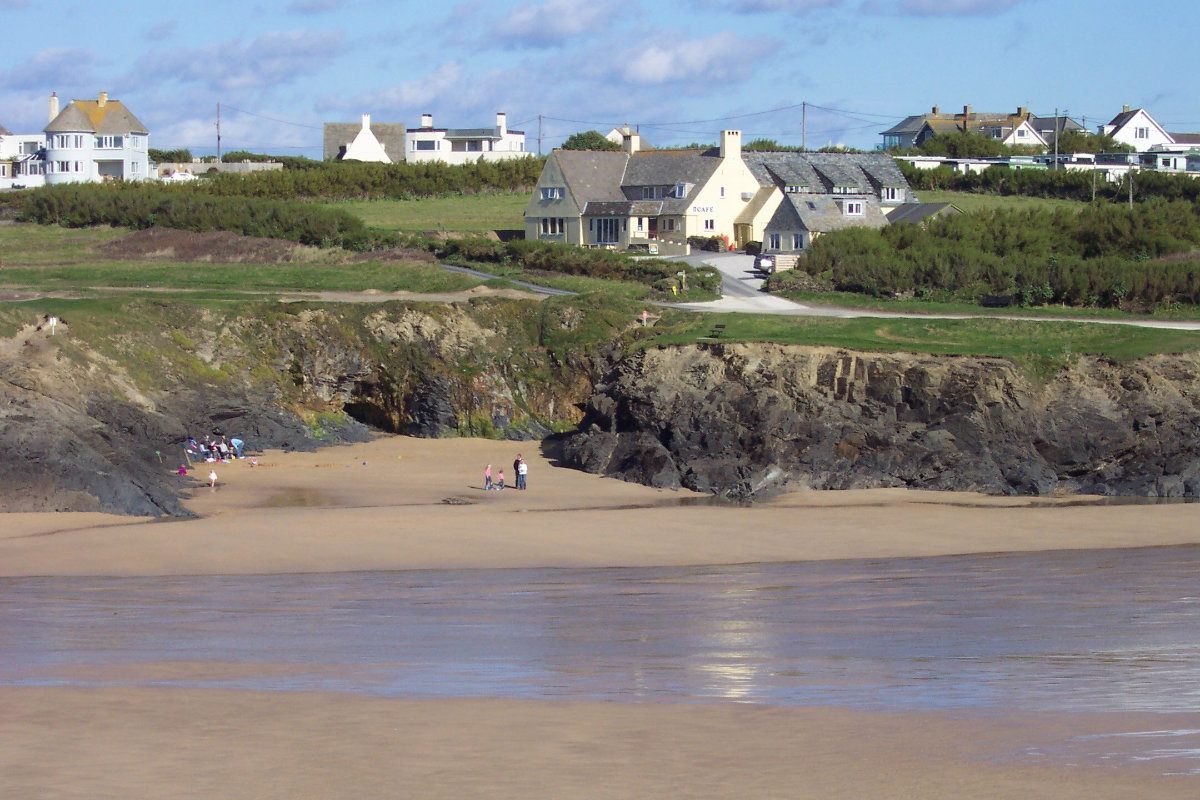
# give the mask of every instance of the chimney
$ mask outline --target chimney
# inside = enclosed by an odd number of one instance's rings
[[[103,109],[106,105],[108,100],[108,93],[101,91],[98,95],[98,107]]]
[[[1028,108],[1024,106],[1018,106],[1017,111],[1017,116],[1023,118],[1028,117]]]
[[[496,128],[498,129],[501,136],[505,135],[507,133],[506,120],[506,112],[497,112],[496,117]]]
[[[421,128],[433,128],[433,118],[432,114],[428,113],[421,114]]]
[[[720,156],[722,159],[733,158],[741,158],[741,132],[736,130],[725,130],[721,132],[720,145]]]
[[[940,107],[936,105],[932,106],[932,114],[936,116],[936,115],[940,115]]]
[[[370,127],[370,122],[371,118],[369,114],[362,114],[361,117],[362,131],[369,131]]]
[[[49,121],[53,121],[60,113],[59,102],[56,92],[52,92],[49,99]]]
[[[640,134],[630,130],[628,126],[624,126],[621,131],[622,137],[622,149],[626,152],[632,155],[640,150],[641,143]]]
[[[1123,105],[1122,112],[1123,113],[1128,113],[1130,110],[1130,106],[1126,104],[1127,105]]]
[[[964,105],[963,110],[963,115],[965,119],[970,119],[973,114],[973,107],[970,105]]]

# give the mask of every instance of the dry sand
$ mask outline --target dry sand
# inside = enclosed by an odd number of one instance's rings
[[[553,466],[531,443],[386,437],[367,444],[328,448],[315,453],[268,453],[253,467],[246,461],[217,466],[218,491],[197,487],[188,505],[201,519],[156,521],[92,514],[7,514],[0,516],[0,575],[248,574],[434,568],[637,566],[746,563],[841,558],[915,556],[1056,549],[1133,547],[1200,543],[1196,504],[1074,505],[1079,499],[1041,500],[898,490],[793,493],[751,508],[716,505],[691,492],[659,490]],[[483,465],[508,468],[519,449],[530,463],[529,491],[482,492]],[[192,475],[203,481],[209,466],[200,464]]]
[[[820,708],[768,708],[733,704],[669,705],[498,700],[401,700],[330,694],[155,688],[2,688],[0,699],[0,798],[465,798],[1096,798],[1180,798],[1200,795],[1200,776],[1168,777],[1153,763],[1106,766],[1060,757],[1042,765],[1022,754],[1029,747],[1056,748],[1083,732],[1200,727],[1197,715],[872,713]],[[1195,505],[1046,507],[1028,500],[896,491],[794,494],[752,509],[708,505],[689,493],[661,491],[556,468],[530,446],[475,440],[436,441],[388,438],[309,454],[266,454],[253,469],[247,461],[218,467],[219,490],[197,489],[190,505],[201,519],[159,522],[90,514],[16,514],[0,516],[0,575],[250,574],[374,569],[705,564],[1072,548],[1168,545],[1200,542]],[[529,492],[480,490],[483,464],[508,467],[519,448],[531,463]],[[155,666],[186,678],[220,665]]]

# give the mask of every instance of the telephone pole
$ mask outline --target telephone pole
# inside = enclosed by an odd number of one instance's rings
[[[221,160],[221,128],[220,103],[218,102],[216,106],[216,154],[218,164]]]
[[[806,135],[806,123],[807,105],[806,101],[802,101],[802,151],[807,152]]]
[[[1059,127],[1060,121],[1058,108],[1056,106],[1055,111],[1055,121],[1054,144],[1054,163],[1056,172],[1059,168],[1059,151],[1058,147],[1059,143]]]
[[[538,145],[538,156],[542,156],[542,150],[543,130],[542,126],[543,122],[543,114],[538,114],[538,133],[537,137]]]

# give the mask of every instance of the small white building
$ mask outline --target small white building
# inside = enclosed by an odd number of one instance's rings
[[[524,131],[508,130],[505,112],[498,112],[496,116],[495,126],[490,128],[435,128],[432,114],[422,114],[420,127],[406,129],[404,160],[411,162],[431,162],[438,161],[450,164],[461,164],[485,160],[500,160],[527,156]]]
[[[144,181],[149,176],[148,129],[118,100],[110,100],[106,92],[100,92],[96,100],[74,100],[60,112],[58,96],[52,92],[49,102],[50,121],[45,130],[45,179],[47,184],[98,182],[110,180]]]
[[[0,189],[23,188],[33,188],[43,185],[44,179],[42,170],[44,163],[42,156],[45,145],[45,137],[43,133],[25,134],[15,134],[0,125]]]
[[[362,162],[393,163],[392,159],[386,151],[385,147],[371,130],[371,116],[365,113],[361,118],[361,127],[352,141],[348,143],[340,157],[344,161],[357,161]]]
[[[1121,113],[1117,115],[1108,123],[1099,127],[1098,132],[1112,137],[1117,142],[1129,145],[1139,152],[1144,152],[1157,148],[1174,144],[1174,138],[1144,109],[1131,109],[1127,104]]]

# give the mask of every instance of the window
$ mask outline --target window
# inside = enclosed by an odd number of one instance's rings
[[[83,162],[77,160],[74,164],[74,171],[80,174],[83,170]]]
[[[541,233],[545,236],[554,236],[563,235],[565,228],[565,222],[564,218],[541,218]]]
[[[1149,127],[1136,127],[1135,130],[1135,138],[1140,139],[1149,139]]]
[[[565,192],[564,187],[543,187],[540,191],[542,200],[554,200],[563,199]]]
[[[130,169],[131,174],[139,174],[141,170],[139,161],[132,161]]]
[[[803,233],[793,233],[792,238],[792,250],[802,250],[804,245],[803,240]]]
[[[433,151],[437,149],[437,141],[433,140],[418,140],[413,142],[413,150],[418,151]]]
[[[8,163],[0,163],[0,177],[5,177],[5,178],[9,176],[8,171]]]
[[[902,199],[902,189],[898,187],[883,187],[881,193],[881,198],[886,201],[894,201]]]
[[[637,217],[636,228],[638,232],[642,232],[644,229],[644,217]]]
[[[597,222],[596,243],[609,244],[618,242],[620,238],[620,226],[619,221],[615,218],[599,218]]]
[[[665,220],[665,230],[670,231],[675,231],[675,221],[672,217]]]
[[[60,134],[53,137],[53,144],[55,148],[67,148],[69,146],[70,137],[67,135]]]
[[[686,197],[689,185],[683,182],[675,183],[673,190],[673,196],[676,198],[682,198]]]
[[[721,186],[720,189],[719,196],[722,198],[726,197],[725,196],[725,187]]]
[[[846,201],[843,205],[843,214],[849,216],[859,216],[863,215],[863,203],[859,201]]]
[[[771,233],[768,237],[768,248],[774,250],[781,250],[781,234],[777,233]]]
[[[803,185],[786,185],[785,188],[785,193],[791,193],[789,194],[800,193],[804,193],[809,191],[808,187]]]
[[[1017,129],[1017,138],[1025,138],[1028,132],[1023,128]]]
[[[20,155],[34,155],[39,151],[40,147],[39,142],[35,141],[25,141],[20,143]]]
[[[645,186],[647,187],[642,187],[642,199],[655,199],[655,187]]]
[[[715,230],[715,221],[712,219],[706,219],[704,222],[704,229],[710,231]]]

